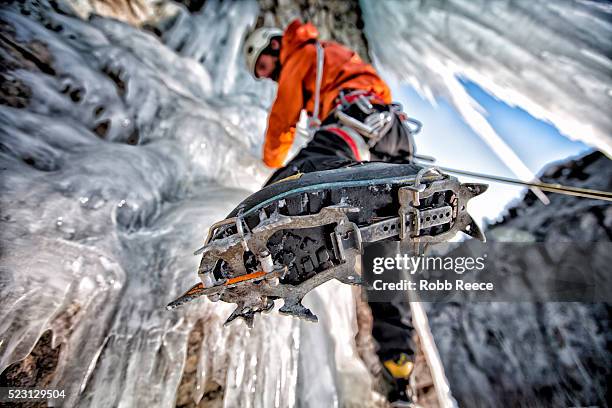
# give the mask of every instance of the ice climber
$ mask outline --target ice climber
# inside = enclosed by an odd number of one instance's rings
[[[252,75],[260,79],[270,79],[278,83],[276,98],[270,112],[263,150],[263,160],[267,166],[278,169],[267,183],[268,185],[296,174],[333,169],[364,161],[409,162],[414,152],[410,127],[404,125],[407,119],[400,106],[392,103],[391,91],[372,66],[364,62],[357,53],[335,42],[319,40],[315,25],[294,20],[284,31],[276,28],[258,28],[247,37],[244,47],[246,62]],[[385,376],[393,387],[388,398],[398,406],[404,402],[408,403],[407,386],[412,371],[414,358],[413,329],[411,325],[409,310],[389,303],[375,303],[370,303],[374,320],[373,334],[378,346],[377,353],[384,367]],[[310,140],[293,158],[289,155],[296,138],[296,124],[304,116],[303,109],[308,115]]]

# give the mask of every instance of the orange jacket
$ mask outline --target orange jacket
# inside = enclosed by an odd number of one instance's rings
[[[295,125],[299,118],[300,111],[305,108],[311,115],[314,110],[314,99],[316,76],[316,48],[315,41],[319,35],[317,29],[310,23],[304,24],[295,19],[287,28],[283,35],[280,57],[281,69],[276,98],[269,116],[264,145],[263,160],[270,167],[281,167],[294,139]],[[343,46],[333,42],[321,42],[325,54],[320,99],[320,120],[326,118],[333,109],[334,101],[342,89],[357,89],[371,91],[377,94],[387,103],[391,103],[391,91],[372,66],[363,62],[357,54]]]

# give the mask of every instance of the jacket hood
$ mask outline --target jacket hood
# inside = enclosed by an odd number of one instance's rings
[[[282,44],[280,55],[280,60],[281,64],[294,52],[308,42],[318,39],[319,33],[315,26],[310,23],[302,23],[300,20],[296,19],[288,25],[283,35]]]

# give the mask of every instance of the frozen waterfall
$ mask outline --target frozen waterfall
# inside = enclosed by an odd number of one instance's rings
[[[87,21],[77,18],[67,5],[33,1],[2,7],[0,15],[4,57],[12,63],[4,78],[25,94],[25,107],[0,105],[0,132],[2,268],[0,290],[0,371],[29,354],[41,334],[51,328],[54,346],[61,347],[57,366],[48,386],[66,390],[65,406],[101,407],[174,406],[183,371],[190,370],[193,401],[210,398],[221,385],[224,407],[294,406],[299,398],[304,406],[333,406],[350,397],[368,402],[368,374],[354,353],[354,305],[350,287],[332,283],[306,299],[321,319],[321,324],[303,323],[274,313],[259,317],[250,332],[242,322],[222,327],[232,305],[203,301],[169,312],[163,306],[196,281],[197,258],[192,255],[212,223],[221,219],[248,194],[262,184],[269,172],[259,160],[268,107],[274,95],[274,86],[252,80],[243,67],[239,45],[247,27],[255,21],[259,9],[255,2],[208,2],[204,10],[193,15],[183,12],[161,38],[112,19],[93,16]],[[363,395],[342,392],[356,381],[366,385]],[[202,346],[188,353],[189,337],[199,334]],[[320,306],[333,290],[335,307]]]

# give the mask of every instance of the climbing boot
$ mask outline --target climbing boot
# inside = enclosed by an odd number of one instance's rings
[[[486,190],[486,184],[462,183],[433,167],[424,167],[414,164],[394,164],[370,161],[336,169],[295,175],[267,186],[247,198],[223,220],[211,226],[201,248],[196,251],[202,258],[198,271],[200,282],[167,307],[172,308],[201,296],[207,296],[209,300],[235,303],[237,307],[225,323],[241,317],[251,326],[255,314],[271,310],[276,299],[284,300],[280,313],[316,322],[318,318],[300,302],[311,289],[333,279],[349,284],[361,284],[361,278],[355,271],[355,258],[362,253],[362,243],[399,239],[404,242],[445,242],[461,231],[479,239],[485,238],[466,210],[468,200]]]

